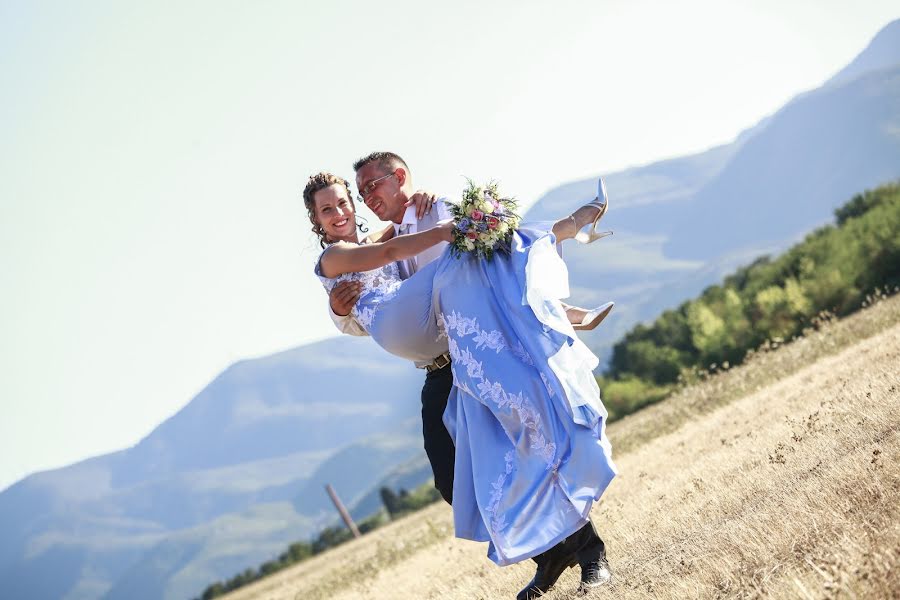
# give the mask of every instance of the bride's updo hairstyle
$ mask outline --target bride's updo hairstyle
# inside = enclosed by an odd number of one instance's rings
[[[317,235],[321,247],[324,248],[326,244],[326,234],[321,225],[317,222],[315,214],[315,193],[336,184],[342,185],[346,189],[348,198],[353,202],[353,196],[350,190],[349,184],[345,179],[330,173],[324,172],[320,172],[309,177],[307,184],[303,192],[303,197],[305,206],[308,212],[308,216],[312,226],[311,230]],[[357,219],[357,227],[362,232],[368,232],[368,229],[359,221],[363,217],[357,217],[354,210],[354,215]]]

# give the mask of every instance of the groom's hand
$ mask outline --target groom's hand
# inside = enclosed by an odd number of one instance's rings
[[[353,307],[359,299],[362,287],[360,282],[353,281],[344,281],[337,284],[332,290],[329,296],[331,309],[336,316],[345,316],[349,315]]]

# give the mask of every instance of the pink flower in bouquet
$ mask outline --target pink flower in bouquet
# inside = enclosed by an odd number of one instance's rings
[[[466,235],[466,237],[472,240],[477,239],[478,235],[478,232],[474,230],[470,230]]]
[[[486,220],[488,228],[493,230],[497,228],[498,227],[500,222],[498,218],[493,216],[488,216]]]
[[[476,210],[472,212],[471,216],[473,220],[479,221],[484,217],[484,213],[480,210]]]

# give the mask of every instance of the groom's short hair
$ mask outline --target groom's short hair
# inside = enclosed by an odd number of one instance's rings
[[[391,152],[379,151],[373,152],[359,159],[353,165],[354,172],[357,172],[366,165],[372,162],[378,162],[380,166],[387,170],[391,170],[401,165],[409,175],[410,170],[406,162],[398,155]]]

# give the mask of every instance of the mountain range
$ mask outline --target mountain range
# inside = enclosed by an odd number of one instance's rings
[[[615,299],[617,307],[600,328],[582,337],[603,360],[608,359],[613,344],[637,323],[652,320],[662,311],[696,295],[728,273],[762,255],[776,253],[790,246],[814,228],[831,221],[833,210],[861,191],[900,177],[900,20],[885,26],[859,56],[822,86],[795,97],[782,108],[741,133],[734,142],[699,153],[605,175],[611,205],[602,225],[616,234],[593,245],[566,247],[574,303],[589,306]],[[548,192],[527,214],[528,219],[542,220],[568,213],[582,199],[593,196],[597,180],[592,178],[566,184]]]
[[[430,476],[421,446],[418,411],[422,372],[378,349],[370,340],[342,337],[231,365],[179,411],[133,447],[27,477],[0,493],[0,598],[130,599],[194,597],[207,585],[277,556],[290,542],[308,538],[336,519],[322,486],[331,482],[358,518],[377,510],[379,485],[412,487]],[[900,177],[900,20],[887,25],[860,55],[819,88],[800,94],[775,113],[742,132],[734,142],[694,154],[605,175],[612,205],[603,225],[616,231],[614,236],[589,246],[566,246],[574,302],[588,306],[613,298],[618,306],[602,326],[583,338],[604,359],[624,332],[690,297],[761,254],[778,252],[832,218],[832,210],[860,191]],[[593,195],[595,178],[565,184],[548,192],[526,215],[538,221],[566,214]]]

